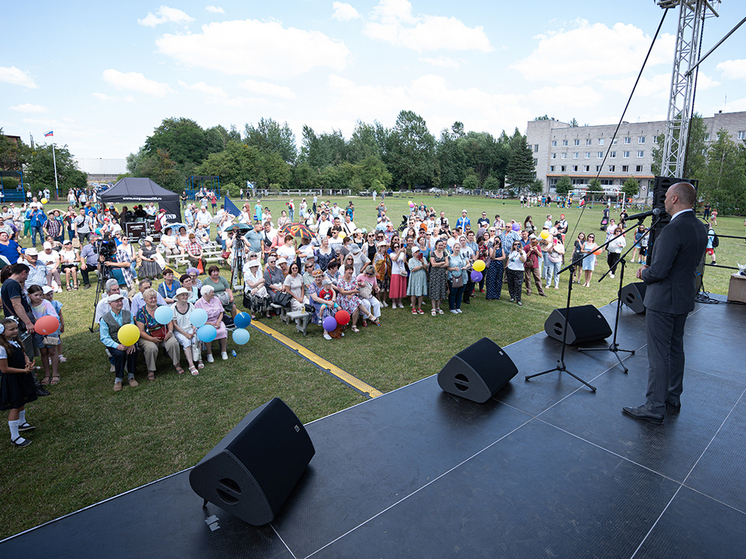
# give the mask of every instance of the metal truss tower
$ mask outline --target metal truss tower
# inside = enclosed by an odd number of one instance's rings
[[[697,72],[695,67],[698,62],[705,18],[718,16],[716,9],[720,4],[720,0],[658,0],[659,7],[666,9],[679,7],[679,16],[668,111],[661,169],[661,176],[683,178],[689,130],[689,122],[692,115]]]

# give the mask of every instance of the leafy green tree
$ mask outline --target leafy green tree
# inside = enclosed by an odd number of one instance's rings
[[[506,176],[506,180],[511,186],[519,191],[529,187],[533,182],[535,178],[535,168],[533,154],[527,142],[526,137],[521,134],[517,128],[510,142],[510,152]]]
[[[544,115],[539,117],[535,117],[534,120],[535,121],[545,121],[550,120],[550,116],[549,118],[547,114]]]
[[[18,171],[22,170],[22,166],[26,163],[30,153],[30,148],[20,140],[17,142],[5,136],[0,126],[0,170],[11,171]]]
[[[419,185],[433,185],[436,181],[435,137],[429,132],[425,121],[422,117],[411,111],[400,111],[390,138],[390,150],[387,156],[387,165],[393,177],[395,186],[410,188]]]
[[[355,176],[360,182],[360,189],[365,189],[370,190],[374,189],[388,188],[392,181],[392,177],[386,166],[380,158],[376,156],[369,156],[359,163],[356,170]]]
[[[556,193],[561,195],[565,195],[569,193],[572,188],[572,182],[569,176],[563,175],[557,182],[555,186]]]
[[[589,183],[589,189],[588,189],[590,193],[603,193],[603,188],[599,179],[597,178],[593,178]]]
[[[484,190],[494,191],[499,190],[501,187],[500,181],[492,175],[489,175],[485,180],[482,186]]]
[[[303,161],[292,168],[291,184],[293,188],[300,189],[314,189],[319,188],[317,182],[319,174],[319,171],[311,167],[310,163]]]
[[[297,151],[295,135],[286,122],[282,125],[270,118],[266,120],[262,117],[256,127],[246,123],[244,131],[244,143],[257,148],[262,152],[279,154],[283,161],[289,164],[293,164],[297,156]]]
[[[742,213],[746,207],[746,164],[742,148],[733,141],[727,131],[721,128],[718,132],[717,139],[710,147],[708,151],[708,161],[699,185],[699,194],[709,201],[722,213]]]
[[[24,171],[24,181],[34,189],[42,187],[54,188],[55,182],[53,151],[52,145],[37,144],[34,149],[29,152]],[[85,188],[87,184],[87,177],[78,167],[66,145],[60,146],[54,146],[56,162],[58,183],[60,190],[81,187]]]
[[[470,190],[479,189],[479,181],[478,177],[474,174],[468,174],[464,179],[462,184],[463,188]]]
[[[386,146],[385,144],[387,135],[385,130],[379,123],[369,124],[357,121],[355,129],[348,143],[349,162],[353,163],[357,163],[371,156],[381,158],[385,152]]]
[[[328,165],[337,164],[349,160],[349,148],[340,130],[332,130],[331,134],[324,133],[317,135],[310,126],[304,125],[301,154],[301,159],[308,162],[314,168],[320,169]]]
[[[640,185],[638,180],[632,177],[628,177],[624,183],[621,189],[624,194],[626,198],[632,198],[637,196],[639,192]]]
[[[436,156],[441,172],[442,184],[449,186],[461,185],[466,174],[466,168],[465,155],[463,149],[463,144],[459,141],[464,135],[462,123],[456,121],[450,130],[444,129],[441,133],[440,138],[436,147]]]
[[[208,137],[202,127],[193,120],[185,118],[166,118],[145,141],[145,150],[149,155],[154,156],[160,151],[167,152],[168,158],[176,164],[182,166],[186,164],[198,165],[211,153],[222,151],[222,141],[213,133]]]
[[[530,184],[528,187],[529,191],[534,194],[541,194],[544,190],[544,186],[543,182],[537,179],[534,179]]]

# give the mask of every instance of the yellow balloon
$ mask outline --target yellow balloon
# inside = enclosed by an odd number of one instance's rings
[[[339,235],[340,238],[343,239],[346,237],[346,233],[344,232],[340,232]]]
[[[485,268],[485,264],[484,261],[480,260],[476,260],[473,265],[473,269],[478,272],[482,272]]]
[[[544,230],[540,233],[540,237],[545,240],[549,238],[550,235],[549,234],[546,230]]]
[[[135,344],[139,340],[140,336],[140,330],[136,325],[132,324],[124,324],[118,331],[117,335],[120,343],[126,346],[130,346]]]
[[[42,198],[41,201],[42,204],[47,204],[48,202],[49,201],[45,198]]]

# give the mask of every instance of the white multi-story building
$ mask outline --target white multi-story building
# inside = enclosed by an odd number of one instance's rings
[[[665,121],[629,123],[622,122],[616,137],[611,141],[617,125],[576,126],[552,119],[529,121],[527,128],[527,141],[533,152],[537,178],[543,182],[547,192],[551,192],[561,176],[569,176],[575,190],[586,189],[590,181],[597,175],[605,191],[618,191],[628,178],[633,177],[640,182],[640,196],[645,197],[654,184],[654,177],[651,167],[658,137],[665,132]],[[728,131],[734,141],[746,141],[746,112],[720,113],[703,119],[707,132],[704,141],[711,142],[716,140],[718,131],[722,128]]]

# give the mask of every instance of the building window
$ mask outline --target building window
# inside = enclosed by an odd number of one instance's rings
[[[598,141],[598,145],[603,147],[605,140],[604,138],[600,138]]]
[[[552,140],[551,145],[553,147],[557,147],[557,142],[556,140]]]
[[[616,151],[610,151],[609,153],[609,157],[612,158],[616,158]]]
[[[646,140],[646,138],[645,136],[641,136],[639,137],[638,138],[638,144],[645,144]]]
[[[538,164],[538,159],[534,158],[534,166],[536,167]]]
[[[586,159],[590,159],[591,155],[591,152],[585,152],[584,154],[584,158]]]
[[[658,140],[658,136],[653,136],[653,144],[657,144],[659,143]]]
[[[637,153],[637,158],[643,158],[645,153],[644,150],[638,150]]]
[[[576,172],[578,171],[578,166],[576,165],[574,166],[573,167],[573,171]]]
[[[601,167],[600,165],[596,165],[596,172],[600,172],[601,171]]]
[[[575,139],[574,142],[574,146],[578,146],[580,145],[580,141],[579,139]]]
[[[561,159],[566,159],[567,155],[567,153],[562,153],[561,155]]]
[[[643,172],[643,166],[641,165],[637,165],[636,168],[636,172],[639,173]]]
[[[573,159],[577,159],[579,158],[579,154],[578,152],[574,152],[573,155]]]
[[[629,137],[625,137],[624,140],[624,144],[630,144],[631,142],[631,138]]]
[[[614,138],[612,145],[617,145],[618,139],[619,138]]]
[[[584,145],[588,146],[592,145],[592,141],[589,137],[587,140],[586,138],[586,144]]]
[[[556,155],[557,155],[556,153],[552,153],[551,155],[551,159],[556,159]]]
[[[589,165],[585,165],[584,167],[584,171],[587,172],[591,171],[590,170],[590,166]]]
[[[610,165],[608,166],[609,172],[615,172],[615,165]]]
[[[554,172],[555,170],[555,166],[551,165],[553,166],[550,166],[550,172]]]
[[[739,131],[737,135],[738,140],[742,140],[746,139],[746,131]]]
[[[623,151],[623,158],[629,158],[630,154],[630,152],[628,151]]]
[[[599,151],[598,153],[597,151],[597,158],[599,159],[603,159],[603,152]]]
[[[627,165],[623,165],[622,168],[622,172],[626,173],[627,172],[629,171],[629,166]]]
[[[539,146],[540,145],[536,144],[534,146],[534,153],[537,153],[539,150]]]
[[[561,172],[565,172],[566,168],[567,167],[563,165],[562,167],[561,165]]]
[[[704,140],[704,141],[709,142],[710,140],[710,133],[705,133]]]

